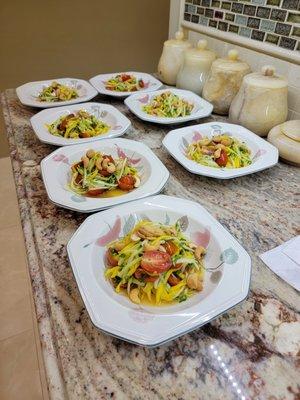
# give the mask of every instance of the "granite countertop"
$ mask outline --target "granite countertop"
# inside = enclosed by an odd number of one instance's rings
[[[166,153],[160,144],[168,128],[140,121],[129,112],[122,102],[98,96],[95,101],[110,102],[131,119],[133,125],[124,137],[144,142],[156,153],[172,174],[163,193],[198,201],[216,217],[246,249],[252,258],[252,279],[250,292],[247,300],[207,325],[168,344],[152,349],[135,346],[101,333],[92,325],[81,298],[67,258],[66,245],[71,236],[87,216],[60,208],[48,201],[42,180],[39,164],[55,147],[40,143],[33,132],[28,119],[39,110],[20,105],[14,90],[8,90],[1,95],[29,263],[29,267],[50,395],[52,399],[123,399],[146,400],[241,399],[300,400],[300,342],[299,293],[271,272],[257,256],[296,235],[296,193],[299,187],[299,172],[297,168],[280,163],[271,169],[241,178],[223,181],[196,176],[188,172]],[[211,117],[202,121],[207,122],[217,118]]]

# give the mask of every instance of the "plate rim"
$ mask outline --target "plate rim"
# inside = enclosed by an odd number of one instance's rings
[[[98,213],[90,216],[79,226],[70,239],[67,245],[67,251],[69,259],[76,282],[90,318],[96,328],[110,335],[135,344],[147,347],[154,347],[172,340],[194,330],[218,317],[244,300],[249,294],[251,279],[252,262],[249,254],[236,238],[211,214],[202,205],[197,202],[173,196],[161,195],[157,195],[136,201],[140,204],[145,204],[145,202],[162,198],[170,199],[174,199],[185,202],[191,203],[203,212],[213,221],[214,225],[223,231],[239,249],[240,253],[242,253],[244,262],[244,267],[243,285],[235,296],[230,299],[228,306],[224,309],[219,308],[219,312],[209,313],[214,314],[210,318],[200,323],[193,324],[187,329],[180,330],[174,335],[165,337],[161,340],[162,336],[158,337],[157,335],[153,336],[152,339],[142,337],[141,340],[133,340],[128,332],[125,333],[126,337],[116,334],[109,326],[106,322],[95,320],[92,308],[85,292],[85,288],[81,286],[80,279],[78,275],[78,268],[76,267],[71,248],[73,242],[78,236],[83,226],[99,216],[103,215]]]
[[[243,126],[235,124],[219,121],[206,122],[208,123],[197,124],[175,129],[169,131],[162,141],[163,146],[170,155],[181,165],[188,171],[193,174],[203,176],[224,180],[237,178],[259,172],[272,167],[278,163],[279,155],[278,149],[270,143]],[[246,167],[237,169],[226,169],[226,174],[221,175],[219,170],[211,167],[206,167],[196,163],[195,164],[195,168],[190,167],[187,163],[189,160],[184,158],[184,156],[174,152],[170,147],[171,144],[178,144],[178,141],[186,135],[188,130],[199,129],[210,126],[213,125],[232,126],[241,130],[240,134],[244,133],[252,138],[254,143],[261,143],[264,148],[268,148],[274,160],[256,167],[252,164]],[[207,168],[211,168],[208,170],[203,170],[204,167]],[[251,167],[251,169],[245,169]]]

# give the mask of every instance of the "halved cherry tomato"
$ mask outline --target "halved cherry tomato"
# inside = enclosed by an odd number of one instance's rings
[[[123,74],[121,77],[122,81],[124,82],[130,79],[131,77],[131,76],[127,74]]]
[[[168,280],[168,282],[170,285],[171,286],[175,286],[180,283],[180,279],[173,274],[171,274]]]
[[[141,78],[138,83],[139,83],[139,87],[142,88],[144,88],[145,84],[144,86],[144,82]]]
[[[96,196],[101,194],[106,190],[104,189],[90,189],[87,193],[87,195],[92,196]]]
[[[140,279],[146,282],[154,282],[156,281],[158,277],[156,276],[151,276],[146,273],[146,271],[141,268],[137,268],[137,269],[134,274],[134,275],[136,279]]]
[[[146,282],[155,282],[158,278],[158,276],[154,276],[146,275],[143,280]]]
[[[217,164],[221,167],[225,167],[227,163],[228,159],[228,156],[225,150],[222,149],[220,153],[220,157],[215,160]]]
[[[70,114],[66,116],[61,122],[58,127],[59,130],[61,131],[65,131],[68,123],[68,120],[76,116],[74,114]]]
[[[106,253],[106,258],[109,265],[109,266],[113,267],[118,265],[118,260],[116,256],[116,255],[113,254],[111,249],[108,249]]]
[[[134,188],[135,180],[133,176],[131,175],[125,175],[118,181],[118,185],[120,189],[128,191],[133,189]]]
[[[155,250],[151,251],[147,251],[143,254],[141,262],[141,266],[145,271],[150,273],[153,274],[159,274],[167,270],[171,267],[172,263],[170,255],[167,253]]]
[[[172,256],[173,255],[175,254],[178,249],[178,247],[171,241],[167,241],[167,242],[163,244],[163,246],[166,250],[168,254]]]
[[[82,138],[89,138],[90,136],[91,135],[87,132],[83,132],[79,134],[79,137]]]
[[[99,169],[99,172],[102,176],[107,177],[111,175],[112,174],[105,169],[101,169],[100,171]]]

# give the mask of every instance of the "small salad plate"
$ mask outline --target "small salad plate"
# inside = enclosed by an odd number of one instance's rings
[[[196,329],[232,308],[246,298],[249,290],[251,270],[251,260],[248,254],[235,238],[198,203],[170,196],[158,195],[119,206],[93,215],[86,219],[74,234],[67,246],[68,255],[77,284],[89,315],[94,325],[106,333],[133,343],[150,347],[159,345]],[[110,281],[105,278],[107,244],[124,236],[141,220],[171,225],[178,224],[184,235],[198,245],[205,247],[203,289],[187,299],[162,306],[150,305],[146,303],[135,304],[125,295],[115,291]]]
[[[90,82],[100,94],[102,94],[117,97],[126,97],[131,95],[135,92],[146,92],[153,91],[159,89],[162,85],[162,83],[151,75],[146,73],[128,71],[130,72],[122,72],[116,73],[102,74],[95,76],[90,79]]]
[[[111,105],[93,102],[88,103],[72,105],[62,107],[43,110],[33,116],[30,120],[33,129],[36,135],[42,142],[58,146],[62,146],[86,143],[120,136],[124,134],[131,124],[130,120],[121,113],[118,109]],[[84,131],[85,124],[88,130],[96,130],[90,127],[90,121],[84,121],[84,119],[78,120],[78,124],[71,126],[71,131],[76,133],[77,138],[65,137],[67,125],[62,132],[58,128],[63,118],[72,114],[76,117],[82,111],[89,114],[88,119],[92,116],[92,126],[94,126],[94,121],[98,122],[100,127],[99,130],[100,134],[88,137],[80,137],[79,133]],[[71,125],[74,120],[69,122]],[[53,131],[52,135],[49,130]]]
[[[16,90],[17,95],[21,103],[28,106],[43,108],[49,108],[72,104],[85,102],[90,100],[96,96],[97,92],[91,84],[85,80],[73,78],[60,78],[58,79],[53,79],[49,80],[32,82],[19,86]],[[44,97],[45,101],[40,100],[43,90],[51,86],[54,82],[64,86],[66,90],[73,91],[73,94],[69,100],[58,100],[54,93],[52,97],[53,101],[45,100],[51,98],[46,96]],[[56,91],[53,88],[53,93]]]
[[[145,94],[137,93],[133,94],[124,101],[127,106],[136,116],[145,121],[161,124],[176,124],[198,119],[206,117],[210,115],[213,109],[211,104],[194,93],[190,91],[178,89],[169,88]],[[187,110],[182,112],[183,115],[177,116],[176,115],[178,109]],[[170,116],[158,116],[162,113],[168,113]],[[168,96],[168,98],[164,98],[164,96]]]
[[[208,123],[190,126],[170,131],[163,140],[163,145],[170,154],[186,169],[190,172],[200,175],[221,179],[229,179],[254,173],[271,167],[277,164],[278,160],[278,149],[257,135],[245,128],[241,126],[233,124],[217,122]],[[249,157],[251,164],[249,165],[237,168],[219,167],[214,167],[201,164],[187,157],[187,151],[190,145],[205,138],[210,138],[220,135],[228,135],[230,138],[235,139],[241,144],[250,152]]]
[[[169,172],[153,152],[143,143],[131,140],[118,138],[120,139],[109,139],[96,142],[65,147],[61,147],[42,160],[41,165],[42,176],[49,199],[54,203],[59,206],[76,211],[88,213],[105,209],[113,206],[149,196],[159,193],[165,185],[169,177]],[[125,170],[127,164],[138,178],[140,184],[136,187],[132,187],[129,191],[118,189],[122,186],[111,187],[117,191],[102,194],[97,193],[97,198],[93,192],[82,194],[82,185],[76,181],[76,187],[70,188],[73,177],[73,185],[75,176],[71,168],[75,163],[79,164],[90,148],[96,152],[100,152],[108,158],[112,157],[112,161],[117,165],[118,162],[122,162],[126,160],[126,164],[122,165],[121,177],[129,173]],[[91,190],[95,189],[94,183],[96,178],[96,187],[99,186],[99,175],[96,170],[96,176],[92,173],[96,167],[92,170],[85,170],[84,174],[84,179],[88,182],[86,185],[92,184]],[[103,181],[111,185],[114,179],[117,181],[114,174],[110,175],[106,174]],[[117,174],[118,170],[114,173]]]

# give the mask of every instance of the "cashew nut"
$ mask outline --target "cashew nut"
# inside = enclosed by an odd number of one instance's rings
[[[221,149],[220,148],[218,149],[214,152],[214,156],[216,159],[220,157],[221,153]]]
[[[223,144],[225,146],[230,146],[232,143],[232,139],[228,137],[224,137],[223,139],[222,137],[221,144]]]
[[[95,163],[96,166],[98,170],[101,170],[102,168],[102,158],[98,158]]]
[[[213,142],[218,143],[220,143],[222,139],[222,136],[220,135],[216,135],[218,136],[215,136],[212,138]]]
[[[116,168],[114,164],[112,163],[108,163],[107,167],[107,171],[110,173],[112,173],[116,171]]]
[[[136,242],[140,240],[141,239],[140,236],[139,236],[135,233],[133,233],[130,238],[131,238],[131,240]]]
[[[81,160],[83,163],[84,168],[87,168],[89,163],[89,158],[87,156],[83,156],[81,159]]]
[[[144,243],[143,247],[144,251],[154,251],[158,249],[159,248],[159,244],[158,244],[155,246],[148,243]]]
[[[195,257],[199,262],[203,256],[206,252],[205,248],[201,246],[197,246],[194,253],[195,253]]]
[[[139,177],[135,176],[134,177],[135,180],[134,187],[138,188],[136,187],[139,187],[141,182]]]
[[[204,146],[208,145],[211,141],[211,139],[209,138],[203,138],[205,139],[201,139],[197,142],[201,145]]]
[[[135,288],[131,290],[129,294],[129,297],[131,301],[137,304],[140,304],[141,301],[139,297],[139,289],[137,288]]]
[[[203,284],[202,280],[198,274],[196,273],[191,273],[187,278],[187,286],[192,289],[199,291],[201,291],[203,288]]]
[[[103,169],[107,169],[107,167],[109,163],[109,159],[108,158],[104,158],[102,162],[102,165]]]
[[[92,149],[90,149],[86,152],[86,156],[89,158],[90,158],[94,157],[95,153],[96,152]]]
[[[117,242],[113,244],[112,243],[113,250],[114,249],[118,252],[122,250],[123,250],[123,249],[126,245],[125,243],[121,242]]]
[[[141,227],[137,230],[136,234],[141,238],[151,238],[160,236],[164,234],[164,232],[161,228],[156,226],[147,225],[142,227]]]

